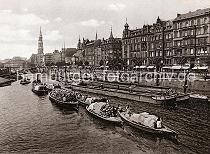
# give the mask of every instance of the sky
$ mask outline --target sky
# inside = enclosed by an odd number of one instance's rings
[[[174,19],[178,13],[185,13],[199,9],[210,8],[210,0],[0,0],[0,60],[7,58],[11,58],[14,56],[30,57],[32,53],[37,53],[39,30],[41,25],[43,35],[44,49],[44,53],[52,52],[56,49],[60,50],[63,46],[64,42],[66,47],[76,47],[79,37],[83,38],[94,39],[97,31],[98,38],[108,38],[112,27],[114,37],[122,37],[122,34],[126,20],[126,17],[131,30],[132,29],[139,28],[146,24],[153,24],[159,15],[161,19],[169,20],[167,19]]]

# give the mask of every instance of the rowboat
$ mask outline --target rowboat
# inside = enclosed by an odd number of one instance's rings
[[[121,118],[117,115],[117,110],[115,115],[106,115],[105,112],[102,111],[102,109],[108,104],[104,102],[97,102],[95,103],[90,104],[92,105],[86,106],[86,108],[87,112],[91,115],[106,122],[113,124],[121,125],[122,123],[122,122]]]
[[[69,109],[73,109],[78,110],[78,101],[69,93],[62,89],[54,89],[54,90],[50,92],[49,99],[52,103],[59,107]],[[65,96],[65,100],[64,98]]]
[[[143,131],[157,135],[159,135],[169,137],[176,138],[177,134],[176,136],[176,132],[169,128],[165,126],[160,127],[162,128],[158,128],[150,127],[148,126],[132,120],[131,119],[127,113],[128,112],[119,112],[118,111],[119,115],[124,122],[129,125],[141,131]]]
[[[43,96],[48,94],[48,89],[45,87],[47,86],[42,83],[39,83],[35,81],[34,81],[32,85],[32,92],[33,92],[39,96]]]

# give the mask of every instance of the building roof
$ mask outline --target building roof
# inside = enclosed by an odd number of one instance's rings
[[[173,20],[176,21],[186,19],[194,17],[203,15],[208,14],[210,14],[210,8],[206,8],[208,9],[199,9],[195,11],[191,12],[191,11],[187,13],[183,14],[177,14],[177,17]]]

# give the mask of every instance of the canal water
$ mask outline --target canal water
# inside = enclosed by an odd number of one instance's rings
[[[120,104],[123,106],[130,104],[134,112],[142,112],[144,111],[161,116],[165,124],[179,133],[178,141],[176,141],[154,137],[154,136],[137,131],[128,126],[121,127],[108,125],[90,116],[86,113],[84,108],[80,108],[78,113],[73,111],[63,110],[56,107],[51,104],[47,96],[43,97],[39,97],[32,93],[31,88],[31,84],[27,85],[20,85],[17,81],[10,86],[0,88],[0,153],[74,153],[91,153],[95,154],[102,153],[116,153],[157,154],[183,154],[195,153],[206,154],[210,153],[210,105],[207,103],[195,103],[179,104],[176,109],[168,109],[150,104],[136,102],[113,98],[110,98],[112,103],[116,105]]]

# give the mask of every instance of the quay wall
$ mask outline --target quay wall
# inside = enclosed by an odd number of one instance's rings
[[[187,91],[188,92],[198,93],[210,96],[210,80],[206,81],[202,80],[194,80],[196,81],[188,82],[188,86]],[[183,92],[183,89],[184,81],[179,81],[175,79],[174,79],[170,81],[168,80],[162,80],[158,83],[160,83],[160,86],[173,88],[181,92]],[[140,84],[152,86],[154,86],[157,84],[154,81],[148,82],[144,80],[143,80]]]
[[[150,103],[153,104],[159,105],[162,103],[158,101],[157,101],[151,98],[153,97],[149,96],[145,95],[147,94],[139,94],[132,92],[134,93],[132,93],[125,91],[113,89],[102,89],[87,87],[89,88],[78,86],[73,86],[71,87],[74,91],[75,90],[83,91],[91,93],[100,94],[107,96],[118,97],[116,98],[121,98],[129,100],[144,102]]]
[[[187,91],[189,93],[194,92],[192,93],[197,93],[206,95],[210,97],[210,80],[198,79],[194,79],[196,80],[189,81],[187,82],[188,86]],[[184,79],[181,80],[181,81],[177,79],[173,79],[169,80],[165,79],[161,79],[159,82],[159,86],[166,87],[168,87],[176,89],[176,90],[181,92],[185,91],[183,89],[184,83]],[[141,85],[152,86],[156,86],[156,80],[154,79],[150,80],[149,82],[147,81],[142,77],[141,76],[141,80],[137,80],[137,84],[138,83]],[[107,78],[107,74],[110,73],[115,73],[117,72],[109,71],[103,72],[101,71],[96,73],[97,77],[106,76]],[[134,72],[126,72],[126,73],[130,74]]]
[[[201,80],[199,76],[198,77],[197,79],[190,82],[191,81],[188,81],[188,85],[187,92],[190,93],[192,92],[195,93],[206,95],[210,97],[210,80],[208,79],[206,80],[202,79]],[[125,71],[127,72],[122,71],[102,70],[97,70],[93,71],[85,70],[81,69],[83,70],[72,70],[69,72],[86,73],[92,73],[99,78],[103,78],[103,79],[107,78],[107,74],[110,73],[116,74],[119,73],[126,73],[131,74],[135,72],[131,71]],[[159,85],[163,87],[168,87],[176,89],[176,90],[181,92],[185,91],[183,89],[184,82],[183,80],[181,81],[178,80],[173,78],[172,80],[165,80],[163,79],[159,81]],[[151,80],[150,82],[147,81],[142,78],[141,78],[140,82],[139,80],[135,81],[141,85],[152,86],[156,86],[156,82],[155,80]],[[118,77],[119,79],[119,76]]]

